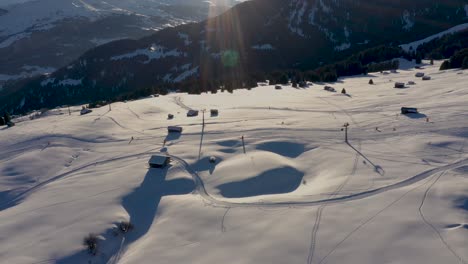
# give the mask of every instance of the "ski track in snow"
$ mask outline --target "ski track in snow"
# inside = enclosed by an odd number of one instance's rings
[[[308,264],[312,264],[313,262],[315,252],[317,244],[317,240],[318,232],[322,216],[324,210],[327,205],[323,204],[317,209],[317,213],[315,222],[312,230],[310,246],[307,261]],[[358,151],[355,155],[355,158],[351,174],[347,175],[346,178],[328,198],[332,198],[339,194],[350,179],[356,172],[359,159],[359,154]],[[318,98],[330,105],[340,110],[349,117],[353,124],[359,127],[358,123],[354,119],[351,114],[347,111],[339,106],[334,104],[323,98]],[[362,141],[358,140],[358,146],[360,152],[361,150],[361,142]]]
[[[447,173],[447,171],[443,171],[440,175],[438,175],[435,179],[425,191],[419,207],[418,210],[420,216],[424,223],[434,231],[437,235],[440,240],[443,244],[457,260],[461,263],[466,264],[466,263],[462,257],[456,253],[456,252],[449,244],[444,238],[440,232],[426,217],[423,212],[423,207],[431,189],[439,180],[442,177]]]
[[[366,191],[338,197],[319,200],[305,201],[261,202],[241,203],[243,202],[232,202],[225,200],[220,200],[211,195],[207,192],[203,181],[196,171],[195,172],[187,162],[181,158],[167,153],[147,151],[144,152],[113,158],[91,163],[58,175],[48,180],[34,186],[26,190],[10,200],[0,204],[0,210],[3,210],[13,203],[19,201],[32,193],[38,189],[56,181],[65,179],[80,171],[90,167],[137,157],[144,155],[159,154],[166,154],[173,160],[181,165],[191,176],[194,180],[197,192],[208,202],[214,206],[227,208],[231,207],[235,208],[248,207],[263,207],[267,208],[276,207],[288,207],[292,206],[301,207],[313,206],[340,203],[362,199],[393,190],[402,188],[416,183],[443,171],[454,169],[468,165],[468,159],[464,159],[460,161],[440,167],[428,170],[402,181],[382,187]]]
[[[193,109],[184,104],[181,98],[182,97],[177,96],[179,97],[175,97],[174,100],[175,103],[182,108],[186,110],[191,110]]]

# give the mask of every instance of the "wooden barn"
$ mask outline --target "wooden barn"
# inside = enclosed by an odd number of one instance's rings
[[[405,88],[405,83],[397,82],[396,81],[394,88]]]
[[[420,78],[425,76],[425,74],[421,72],[419,72],[415,74],[415,78],[416,77]]]
[[[171,133],[182,133],[183,130],[182,127],[176,126],[168,126],[168,132]]]
[[[417,108],[407,107],[402,107],[401,110],[401,114],[415,114],[419,113]]]
[[[190,109],[192,110],[188,110],[187,115],[187,117],[193,117],[198,116],[199,112],[200,111],[196,110]]]
[[[92,110],[84,106],[82,106],[82,108],[80,112],[80,115],[84,115],[88,114],[92,112]]]
[[[167,166],[170,162],[171,160],[169,156],[162,154],[160,154],[156,155],[152,155],[148,163],[151,168],[163,168]]]

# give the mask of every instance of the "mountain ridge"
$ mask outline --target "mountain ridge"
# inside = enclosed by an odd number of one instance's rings
[[[130,38],[137,39],[151,34],[164,28],[202,20],[225,11],[230,6],[212,6],[200,0],[187,2],[176,0],[165,0],[156,2],[148,0],[144,0],[136,2],[127,0],[121,1],[112,0],[108,1],[92,0],[38,0],[6,6],[4,14],[0,11],[0,73],[13,79],[23,76],[27,78],[23,67],[49,68],[61,68],[76,59],[87,50],[104,43],[119,39]],[[47,70],[40,73],[49,73]]]

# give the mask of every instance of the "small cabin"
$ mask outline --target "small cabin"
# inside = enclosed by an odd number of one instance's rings
[[[182,127],[176,126],[168,126],[168,132],[171,133],[182,133],[183,130]]]
[[[335,88],[334,88],[330,86],[326,86],[325,85],[324,90],[331,92],[336,92]]]
[[[397,82],[396,81],[394,88],[405,88],[405,83]]]
[[[425,73],[419,72],[415,74],[415,78],[416,77],[420,78],[425,76]]]
[[[280,85],[276,85],[275,88],[277,90],[281,90],[282,88],[282,86]]]
[[[429,76],[425,76],[421,79],[424,81],[432,80],[431,79],[431,77]]]
[[[169,165],[169,164],[171,160],[169,156],[161,154],[161,155],[152,155],[148,163],[151,168],[163,168]]]
[[[210,112],[211,116],[218,116],[219,112],[218,109],[211,109]]]
[[[401,110],[401,114],[415,114],[419,113],[417,108],[406,107],[402,107]]]
[[[189,111],[188,109],[187,116],[188,117],[193,117],[198,116],[199,112],[200,111],[196,110],[190,109]]]
[[[80,112],[80,115],[85,115],[91,113],[92,111],[91,109],[87,108],[84,106],[83,106]]]

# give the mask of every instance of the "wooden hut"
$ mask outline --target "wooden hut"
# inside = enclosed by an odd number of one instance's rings
[[[171,160],[169,156],[163,154],[159,154],[157,155],[152,155],[148,163],[151,168],[163,168],[167,166],[170,162],[170,160]]]
[[[176,126],[168,126],[168,132],[171,133],[181,133],[183,131],[182,127]]]
[[[407,107],[402,107],[401,110],[401,114],[415,114],[419,113],[417,108]]]
[[[396,81],[394,88],[405,88],[405,83],[397,82]]]
[[[193,117],[198,116],[199,112],[200,111],[196,110],[190,109],[189,111],[188,109],[187,116],[188,117]]]

